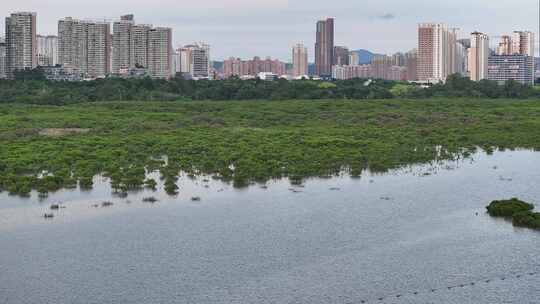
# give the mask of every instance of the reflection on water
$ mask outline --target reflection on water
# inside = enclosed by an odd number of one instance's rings
[[[540,296],[539,232],[515,228],[503,220],[487,217],[484,207],[492,200],[515,197],[540,205],[540,154],[528,151],[497,152],[490,156],[479,153],[470,160],[411,167],[381,175],[364,174],[359,180],[346,177],[307,180],[303,186],[292,186],[285,179],[239,189],[204,176],[193,180],[183,176],[179,180],[180,193],[176,197],[148,190],[130,193],[127,198],[114,197],[106,178],[96,177],[93,191],[83,192],[76,189],[59,191],[40,201],[36,193],[25,199],[0,193],[0,303],[159,303],[363,303],[530,303]],[[49,210],[50,205],[60,202],[67,208],[55,211]],[[156,203],[142,202],[145,197],[156,197]],[[43,215],[50,212],[55,214],[54,219],[44,219]],[[104,201],[113,202],[111,206],[101,206]]]

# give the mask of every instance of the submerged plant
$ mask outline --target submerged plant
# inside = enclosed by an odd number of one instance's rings
[[[150,178],[148,179],[146,179],[144,183],[145,187],[147,188],[155,191],[157,189],[156,186],[157,188],[157,183],[154,179]]]
[[[150,203],[154,203],[158,201],[158,199],[154,197],[146,197],[142,199],[142,202]]]
[[[167,194],[168,194],[172,196],[177,195],[179,187],[177,186],[175,181],[171,179],[167,179],[164,185],[165,186],[164,188]]]

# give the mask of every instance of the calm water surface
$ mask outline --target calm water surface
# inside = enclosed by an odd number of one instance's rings
[[[341,178],[307,180],[304,187],[293,188],[285,180],[268,183],[268,189],[256,185],[242,191],[212,180],[180,178],[180,195],[175,197],[149,192],[132,193],[126,198],[113,197],[106,181],[97,177],[95,190],[88,192],[73,190],[59,192],[40,202],[35,194],[27,200],[0,193],[0,303],[311,303],[540,303],[540,232],[514,228],[511,223],[486,216],[484,206],[492,200],[517,196],[540,207],[540,153],[526,151],[497,152],[490,156],[480,153],[471,160],[426,166],[416,166],[382,175],[365,174],[361,179]],[[61,200],[67,208],[58,211],[52,221],[41,218],[50,204]],[[155,204],[144,204],[140,200],[151,194],[160,200]],[[96,208],[91,206],[104,200],[113,200],[114,206]],[[190,201],[192,196],[201,196],[201,202]]]

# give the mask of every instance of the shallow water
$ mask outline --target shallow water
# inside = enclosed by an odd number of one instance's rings
[[[534,303],[540,300],[540,232],[512,227],[511,223],[486,216],[484,207],[492,200],[516,196],[540,206],[540,153],[525,151],[497,152],[493,155],[477,154],[470,160],[426,166],[415,166],[381,175],[366,174],[360,179],[345,177],[308,180],[303,187],[293,188],[285,180],[270,182],[267,190],[257,185],[242,190],[211,180],[180,178],[180,195],[174,197],[148,191],[132,193],[125,199],[113,197],[106,180],[97,177],[95,189],[87,193],[76,190],[60,191],[40,203],[35,193],[31,198],[23,199],[0,193],[0,303],[362,303]],[[53,220],[47,220],[42,217],[50,204],[60,201],[68,208],[57,211]],[[160,201],[154,204],[142,203],[141,198],[154,195]],[[114,206],[96,208],[91,206],[105,200],[114,201]],[[200,202],[190,201],[193,196],[202,197]]]

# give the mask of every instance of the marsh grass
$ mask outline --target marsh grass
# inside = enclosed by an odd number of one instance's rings
[[[335,176],[345,172],[354,177],[361,177],[364,171],[379,173],[409,165],[466,158],[480,148],[491,153],[497,150],[520,148],[540,150],[540,102],[533,100],[494,100],[433,99],[429,100],[366,100],[278,101],[178,102],[100,102],[61,106],[44,106],[13,104],[0,104],[0,189],[15,195],[28,196],[33,189],[43,194],[78,185],[84,190],[92,189],[94,176],[100,174],[110,178],[113,189],[122,194],[145,187],[156,190],[158,182],[147,178],[147,173],[158,171],[166,192],[172,195],[178,194],[177,182],[181,171],[190,176],[207,175],[240,188],[270,180],[288,177],[292,184],[300,184],[309,177]],[[20,132],[22,130],[65,129],[67,128],[88,129],[92,132],[75,132],[54,136],[43,136],[36,132]]]

